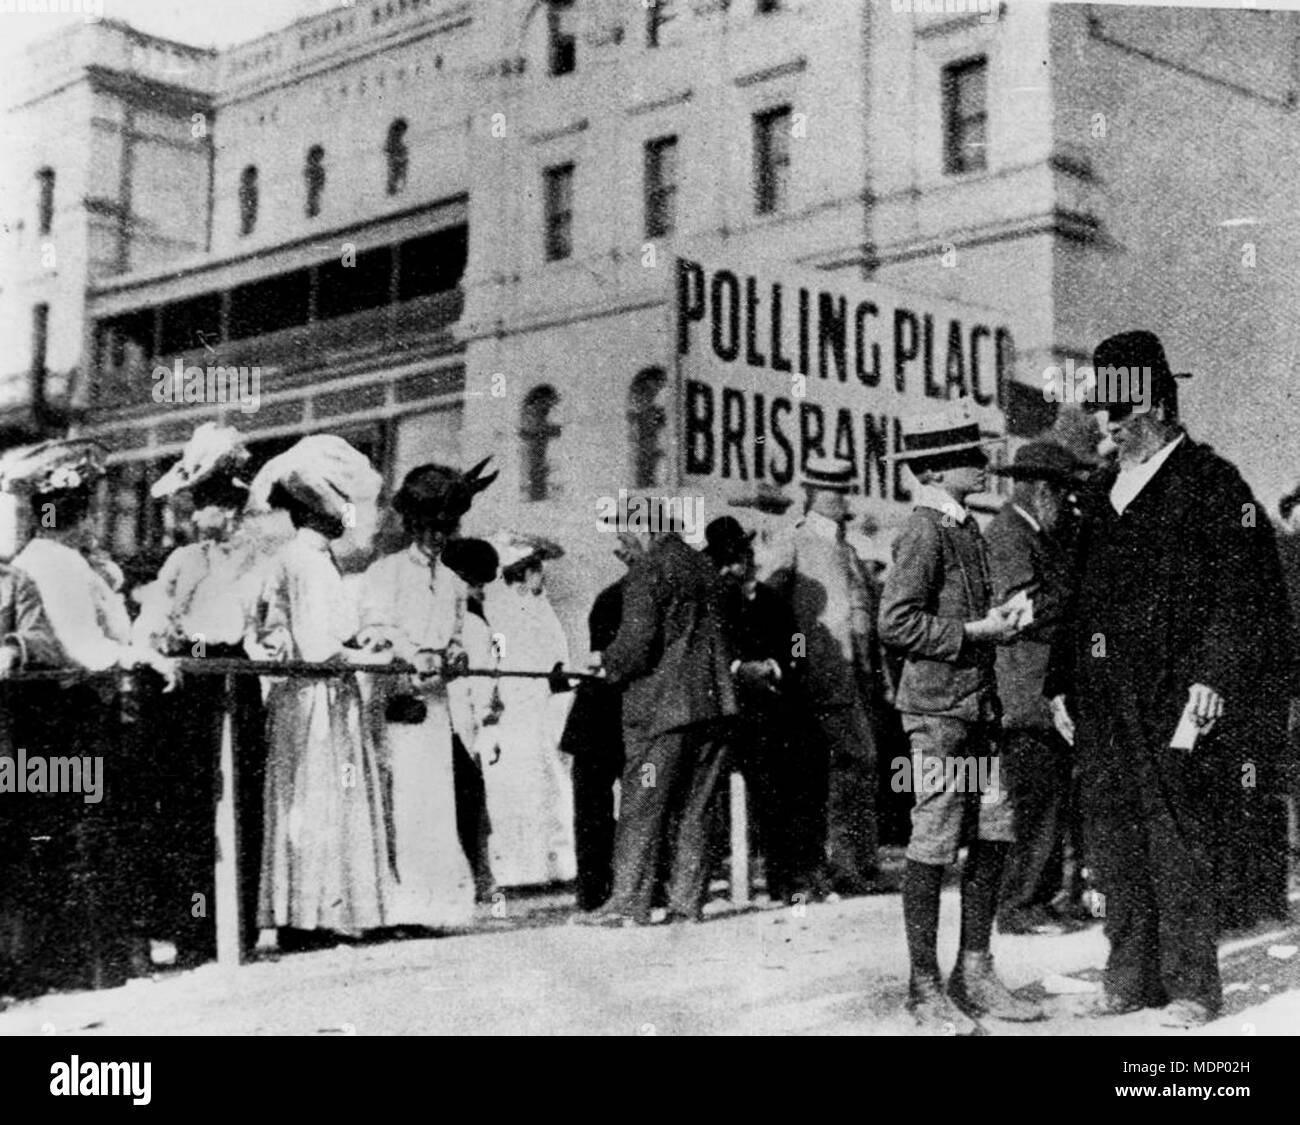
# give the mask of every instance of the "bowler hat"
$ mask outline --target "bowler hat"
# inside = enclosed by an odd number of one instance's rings
[[[1066,486],[1077,484],[1088,467],[1062,446],[1048,441],[1030,442],[1017,450],[1012,464],[995,468],[992,472],[1018,480],[1043,480]]]
[[[744,558],[756,535],[755,531],[745,532],[741,524],[733,516],[725,515],[712,520],[705,529],[705,551],[714,562],[720,565],[732,563]]]

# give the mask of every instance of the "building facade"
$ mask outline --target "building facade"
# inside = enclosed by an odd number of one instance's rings
[[[1014,354],[1000,355],[997,427],[1020,439],[1051,427],[1058,407],[1044,393],[1043,370],[1085,357],[1104,334],[1141,324],[1161,333],[1176,368],[1196,371],[1184,408],[1191,430],[1238,463],[1267,504],[1291,488],[1300,446],[1290,399],[1298,331],[1285,315],[1300,288],[1290,251],[1300,210],[1295,176],[1298,15],[1284,12],[1139,9],[1013,2],[985,12],[950,0],[947,12],[896,12],[897,0],[605,0],[367,0],[219,53],[199,51],[108,22],[77,28],[34,51],[8,119],[19,159],[6,161],[3,419],[9,441],[70,429],[102,439],[114,452],[107,535],[121,554],[143,549],[165,531],[146,489],[198,421],[224,415],[266,454],[315,429],[342,433],[368,452],[392,482],[425,459],[465,464],[491,453],[503,474],[472,514],[471,532],[506,527],[559,539],[570,553],[552,569],[552,592],[579,651],[590,597],[619,571],[595,517],[597,499],[623,490],[674,490],[682,461],[673,313],[676,255],[737,263],[779,276],[785,269],[986,310],[1015,324]],[[859,503],[889,527],[904,512],[903,493],[869,496]],[[725,512],[735,489],[706,494],[706,519]],[[208,373],[246,370],[242,384]]]

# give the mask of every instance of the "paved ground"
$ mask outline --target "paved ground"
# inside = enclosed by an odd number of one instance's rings
[[[507,918],[484,917],[475,932],[459,936],[342,946],[227,971],[211,965],[99,992],[52,995],[17,1005],[0,1015],[0,1035],[57,1034],[600,1034],[910,1034],[913,1030],[902,1011],[906,962],[898,896],[892,894],[800,908],[729,909],[702,924],[608,931],[565,925],[569,911],[557,901],[538,898],[507,904]],[[1300,1031],[1300,953],[1283,960],[1268,953],[1269,946],[1300,945],[1300,925],[1225,942],[1221,956],[1228,993],[1226,1015],[1198,1035],[1294,1034]],[[1011,985],[1042,996],[1044,979],[1064,975],[1095,986],[1106,948],[1098,926],[1072,935],[994,938],[1001,972]],[[1188,1034],[1159,1028],[1149,1013],[1098,1021],[1076,1016],[1084,995],[1055,995],[1045,999],[1052,1018],[1036,1025],[988,1024],[991,1034]],[[950,889],[943,904],[942,961],[951,964],[955,951],[958,899]]]

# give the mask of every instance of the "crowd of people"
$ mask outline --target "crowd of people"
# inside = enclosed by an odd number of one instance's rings
[[[1288,704],[1295,694],[1293,622],[1272,527],[1233,468],[1179,426],[1176,381],[1154,335],[1128,332],[1099,346],[1095,362],[1154,371],[1150,409],[1098,400],[1103,426],[1081,451],[1047,439],[1024,444],[1005,468],[1013,493],[984,532],[965,504],[988,487],[987,442],[962,401],[906,421],[894,461],[909,470],[915,505],[887,564],[848,535],[854,465],[831,455],[803,466],[804,512],[763,543],[732,514],[709,522],[702,551],[686,544],[681,507],[655,500],[644,525],[608,527],[627,573],[597,596],[588,620],[592,666],[575,686],[567,637],[545,593],[545,566],[562,548],[536,536],[461,537],[461,522],[496,474],[426,463],[407,473],[392,502],[406,545],[372,560],[382,478],[362,453],[336,435],[310,435],[256,469],[234,428],[202,424],[153,495],[188,508],[194,533],[127,601],[122,571],[95,544],[103,451],[90,441],[51,442],[0,457],[3,489],[27,497],[31,538],[0,575],[0,676],[47,668],[116,675],[26,677],[5,687],[0,758],[108,760],[105,800],[54,791],[4,803],[0,828],[0,996],[119,983],[159,958],[191,963],[213,955],[213,817],[222,722],[232,716],[245,940],[251,957],[367,933],[461,931],[500,888],[574,885],[581,925],[608,927],[699,922],[727,848],[725,780],[734,769],[746,779],[752,847],[773,903],[806,903],[885,891],[880,844],[882,775],[911,797],[911,830],[902,879],[902,912],[911,968],[909,1008],[925,1031],[973,1033],[982,1017],[1038,1020],[1042,1008],[1008,991],[993,968],[992,933],[1051,934],[1103,917],[1112,948],[1099,1014],[1156,1006],[1179,1027],[1206,1021],[1222,1004],[1214,943],[1224,928],[1287,915]],[[936,955],[942,878],[963,848],[960,957],[945,986]],[[236,659],[284,664],[282,675],[206,676],[195,664]]]

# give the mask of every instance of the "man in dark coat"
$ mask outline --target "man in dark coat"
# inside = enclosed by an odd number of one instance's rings
[[[749,793],[757,851],[764,859],[767,890],[773,901],[792,901],[797,894],[808,895],[821,860],[822,828],[817,780],[792,742],[795,725],[808,716],[800,698],[799,661],[793,655],[796,626],[785,600],[772,589],[756,581],[752,531],[747,533],[733,516],[721,516],[707,526],[705,552],[718,569],[726,589],[724,623],[729,643],[739,711],[734,729],[734,763],[744,776]]]
[[[609,901],[598,911],[576,917],[580,923],[601,925],[648,924],[662,850],[668,851],[668,920],[693,921],[700,919],[705,889],[708,814],[725,766],[724,721],[737,712],[722,623],[721,590],[714,567],[680,538],[681,522],[664,506],[651,511],[648,551],[632,565],[626,579],[622,621],[616,639],[604,652],[604,670],[611,683],[624,686],[623,725],[626,758],[614,847],[614,885]]]
[[[1072,771],[1071,749],[1055,729],[1044,688],[1052,641],[1066,607],[1072,578],[1069,532],[1069,496],[1084,466],[1060,445],[1046,441],[1029,443],[1017,450],[1013,465],[993,470],[1014,479],[1014,493],[986,529],[995,604],[1001,604],[1024,592],[1032,604],[1033,622],[1010,643],[998,647],[995,667],[1003,730],[1000,751],[1002,779],[1011,801],[1016,838],[1009,851],[999,900],[998,927],[1002,933],[1061,934],[1065,928],[1052,912],[1051,903],[1061,888]]]
[[[1162,1023],[1183,1027],[1204,1023],[1220,1009],[1216,872],[1226,832],[1239,828],[1242,794],[1272,787],[1280,762],[1291,668],[1289,615],[1271,526],[1235,467],[1187,435],[1178,422],[1176,385],[1158,338],[1147,332],[1130,332],[1105,340],[1094,353],[1098,403],[1119,453],[1119,468],[1084,530],[1075,621],[1057,639],[1047,687],[1062,731],[1076,740],[1089,851],[1102,890],[1110,952],[1098,1014],[1116,1014],[1147,1006],[1163,1007]],[[1059,695],[1068,690],[1073,708],[1073,727]]]
[[[613,848],[615,825],[613,786],[623,771],[622,688],[607,682],[587,681],[578,685],[559,748],[573,757],[574,821],[577,867],[577,900],[580,910],[593,911],[609,898],[613,881]],[[595,668],[602,666],[604,652],[613,642],[621,626],[626,575],[598,593],[588,618],[589,642]],[[615,555],[628,567],[642,552],[635,536],[620,532]]]

